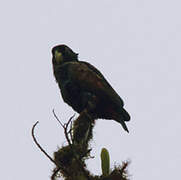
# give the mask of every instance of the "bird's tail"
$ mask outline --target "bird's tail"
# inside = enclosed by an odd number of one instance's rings
[[[129,121],[130,120],[130,116],[126,110],[122,108],[120,113],[120,117],[115,120],[120,123],[122,125],[123,129],[129,133],[129,131],[125,123],[125,121]]]
[[[121,110],[121,115],[123,119],[123,121],[130,121],[130,116],[127,111],[123,108]]]
[[[118,122],[122,125],[123,129],[129,133],[129,131],[125,123],[122,119],[118,119],[120,120],[115,120]]]

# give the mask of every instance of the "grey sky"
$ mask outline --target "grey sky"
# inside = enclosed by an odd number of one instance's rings
[[[50,155],[65,142],[62,130],[54,119],[51,111],[53,107],[64,123],[74,114],[73,110],[62,101],[59,90],[52,73],[51,56],[51,47],[57,44],[64,43],[71,47],[74,51],[79,53],[79,58],[89,62],[97,67],[105,76],[125,102],[125,107],[132,117],[128,125],[131,134],[125,133],[119,124],[113,121],[98,120],[94,132],[94,138],[92,144],[93,149],[92,154],[96,158],[88,161],[88,168],[95,174],[101,172],[99,155],[102,147],[106,147],[110,153],[112,167],[117,162],[128,159],[132,161],[129,168],[133,180],[172,179],[180,179],[181,147],[179,138],[181,134],[180,110],[181,88],[180,82],[181,78],[180,68],[181,64],[181,20],[180,1],[156,0],[148,1],[144,0],[116,1],[107,0],[101,1],[93,0],[89,1],[79,0],[25,1],[21,0],[8,1],[1,2],[0,9],[1,31],[0,35],[1,43],[0,63],[1,71],[0,79],[1,83],[1,121],[0,134],[1,148],[0,152],[1,170],[0,179],[12,180],[31,179],[41,179],[48,180],[53,166],[33,143],[30,132],[32,126],[37,120],[41,121],[35,132],[39,141]]]

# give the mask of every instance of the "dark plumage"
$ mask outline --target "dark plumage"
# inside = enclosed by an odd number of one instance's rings
[[[100,71],[90,64],[82,61],[78,61],[78,54],[74,53],[70,48],[65,45],[57,45],[52,50],[53,59],[52,59],[54,75],[57,82],[60,88],[63,99],[66,103],[70,105],[73,109],[79,113],[86,109],[87,109],[93,118],[98,119],[98,118],[105,119],[112,119],[120,123],[127,132],[129,132],[125,122],[130,120],[130,116],[123,107],[124,105],[123,101],[103,76]]]

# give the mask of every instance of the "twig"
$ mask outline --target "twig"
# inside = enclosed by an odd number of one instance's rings
[[[38,120],[34,125],[33,125],[31,133],[33,138],[33,140],[38,147],[45,155],[48,159],[56,165],[59,169],[60,171],[60,169],[64,171],[65,173],[69,174],[67,170],[59,165],[60,164],[55,163],[57,162],[55,161],[50,157],[52,156],[49,156],[49,155],[41,146],[38,142],[35,136],[35,132],[34,134],[35,128],[39,122]]]
[[[69,133],[67,131],[68,128],[70,123],[71,123],[72,120],[75,115],[74,114],[64,126],[64,133],[67,141],[70,147],[71,145],[72,147],[72,142],[70,140],[68,135]],[[71,135],[70,136],[71,138]]]
[[[60,124],[64,129],[64,126],[59,119],[56,114],[54,110],[54,108],[52,111],[54,116],[56,119]]]
[[[69,146],[70,146],[71,149],[75,156],[74,155],[75,159],[79,165],[79,166],[87,179],[87,180],[91,180],[90,179],[85,169],[80,161],[76,155],[76,152],[75,147],[73,143],[73,142],[70,141],[68,134],[71,133],[71,129],[70,131],[67,130],[69,126],[69,125],[72,121],[72,120],[75,115],[75,113],[68,121],[68,122],[63,125],[57,116],[54,110],[53,111],[54,116],[56,119],[60,124],[64,130],[64,133]],[[72,138],[71,136],[70,134],[70,138]]]
[[[51,180],[55,180],[57,173],[62,169],[58,168],[53,172],[53,173],[51,177]]]
[[[71,122],[70,129],[68,133],[70,134],[71,141],[73,144],[73,139],[72,128],[73,130],[72,120]]]
[[[54,108],[52,111],[55,118],[57,120],[64,130],[64,133],[67,141],[69,145],[73,144],[71,143],[69,138],[68,135],[70,132],[70,138],[71,136],[71,128],[70,130],[67,134],[67,131],[68,127],[70,123],[71,123],[73,118],[74,118],[75,114],[71,117],[70,118],[68,122],[64,124],[62,124],[60,120],[56,114],[54,110]]]
[[[40,122],[38,121],[33,125],[32,130],[32,136],[35,143],[42,152],[47,156],[49,160],[56,164],[56,163],[48,154],[40,145],[36,139],[35,134],[34,136],[34,132],[36,125]]]

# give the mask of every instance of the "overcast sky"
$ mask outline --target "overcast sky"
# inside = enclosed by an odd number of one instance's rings
[[[129,172],[132,180],[180,179],[181,151],[180,139],[181,135],[181,108],[181,87],[180,83],[181,77],[181,17],[181,2],[177,0],[136,0],[123,1],[117,0],[93,0],[89,1],[81,0],[36,0],[26,1],[20,0],[12,1],[1,1],[0,10],[0,44],[1,48],[0,59],[0,69],[1,91],[0,96],[1,104],[0,149],[1,168],[0,179],[11,180],[25,180],[39,179],[48,180],[54,166],[39,150],[34,144],[30,133],[32,125],[39,119],[40,122],[36,130],[37,139],[51,156],[58,146],[65,145],[63,131],[52,115],[53,107],[62,121],[66,122],[75,112],[63,102],[57,85],[52,74],[51,55],[51,48],[57,44],[66,44],[79,54],[79,59],[90,62],[100,70],[125,102],[125,107],[132,117],[131,121],[127,123],[130,133],[126,133],[119,124],[114,121],[97,120],[94,130],[94,137],[91,145],[93,149],[92,154],[95,158],[87,162],[90,170],[95,174],[101,174],[100,161],[100,152],[102,147],[106,147],[110,151],[111,161],[111,166],[124,160],[130,159]]]

